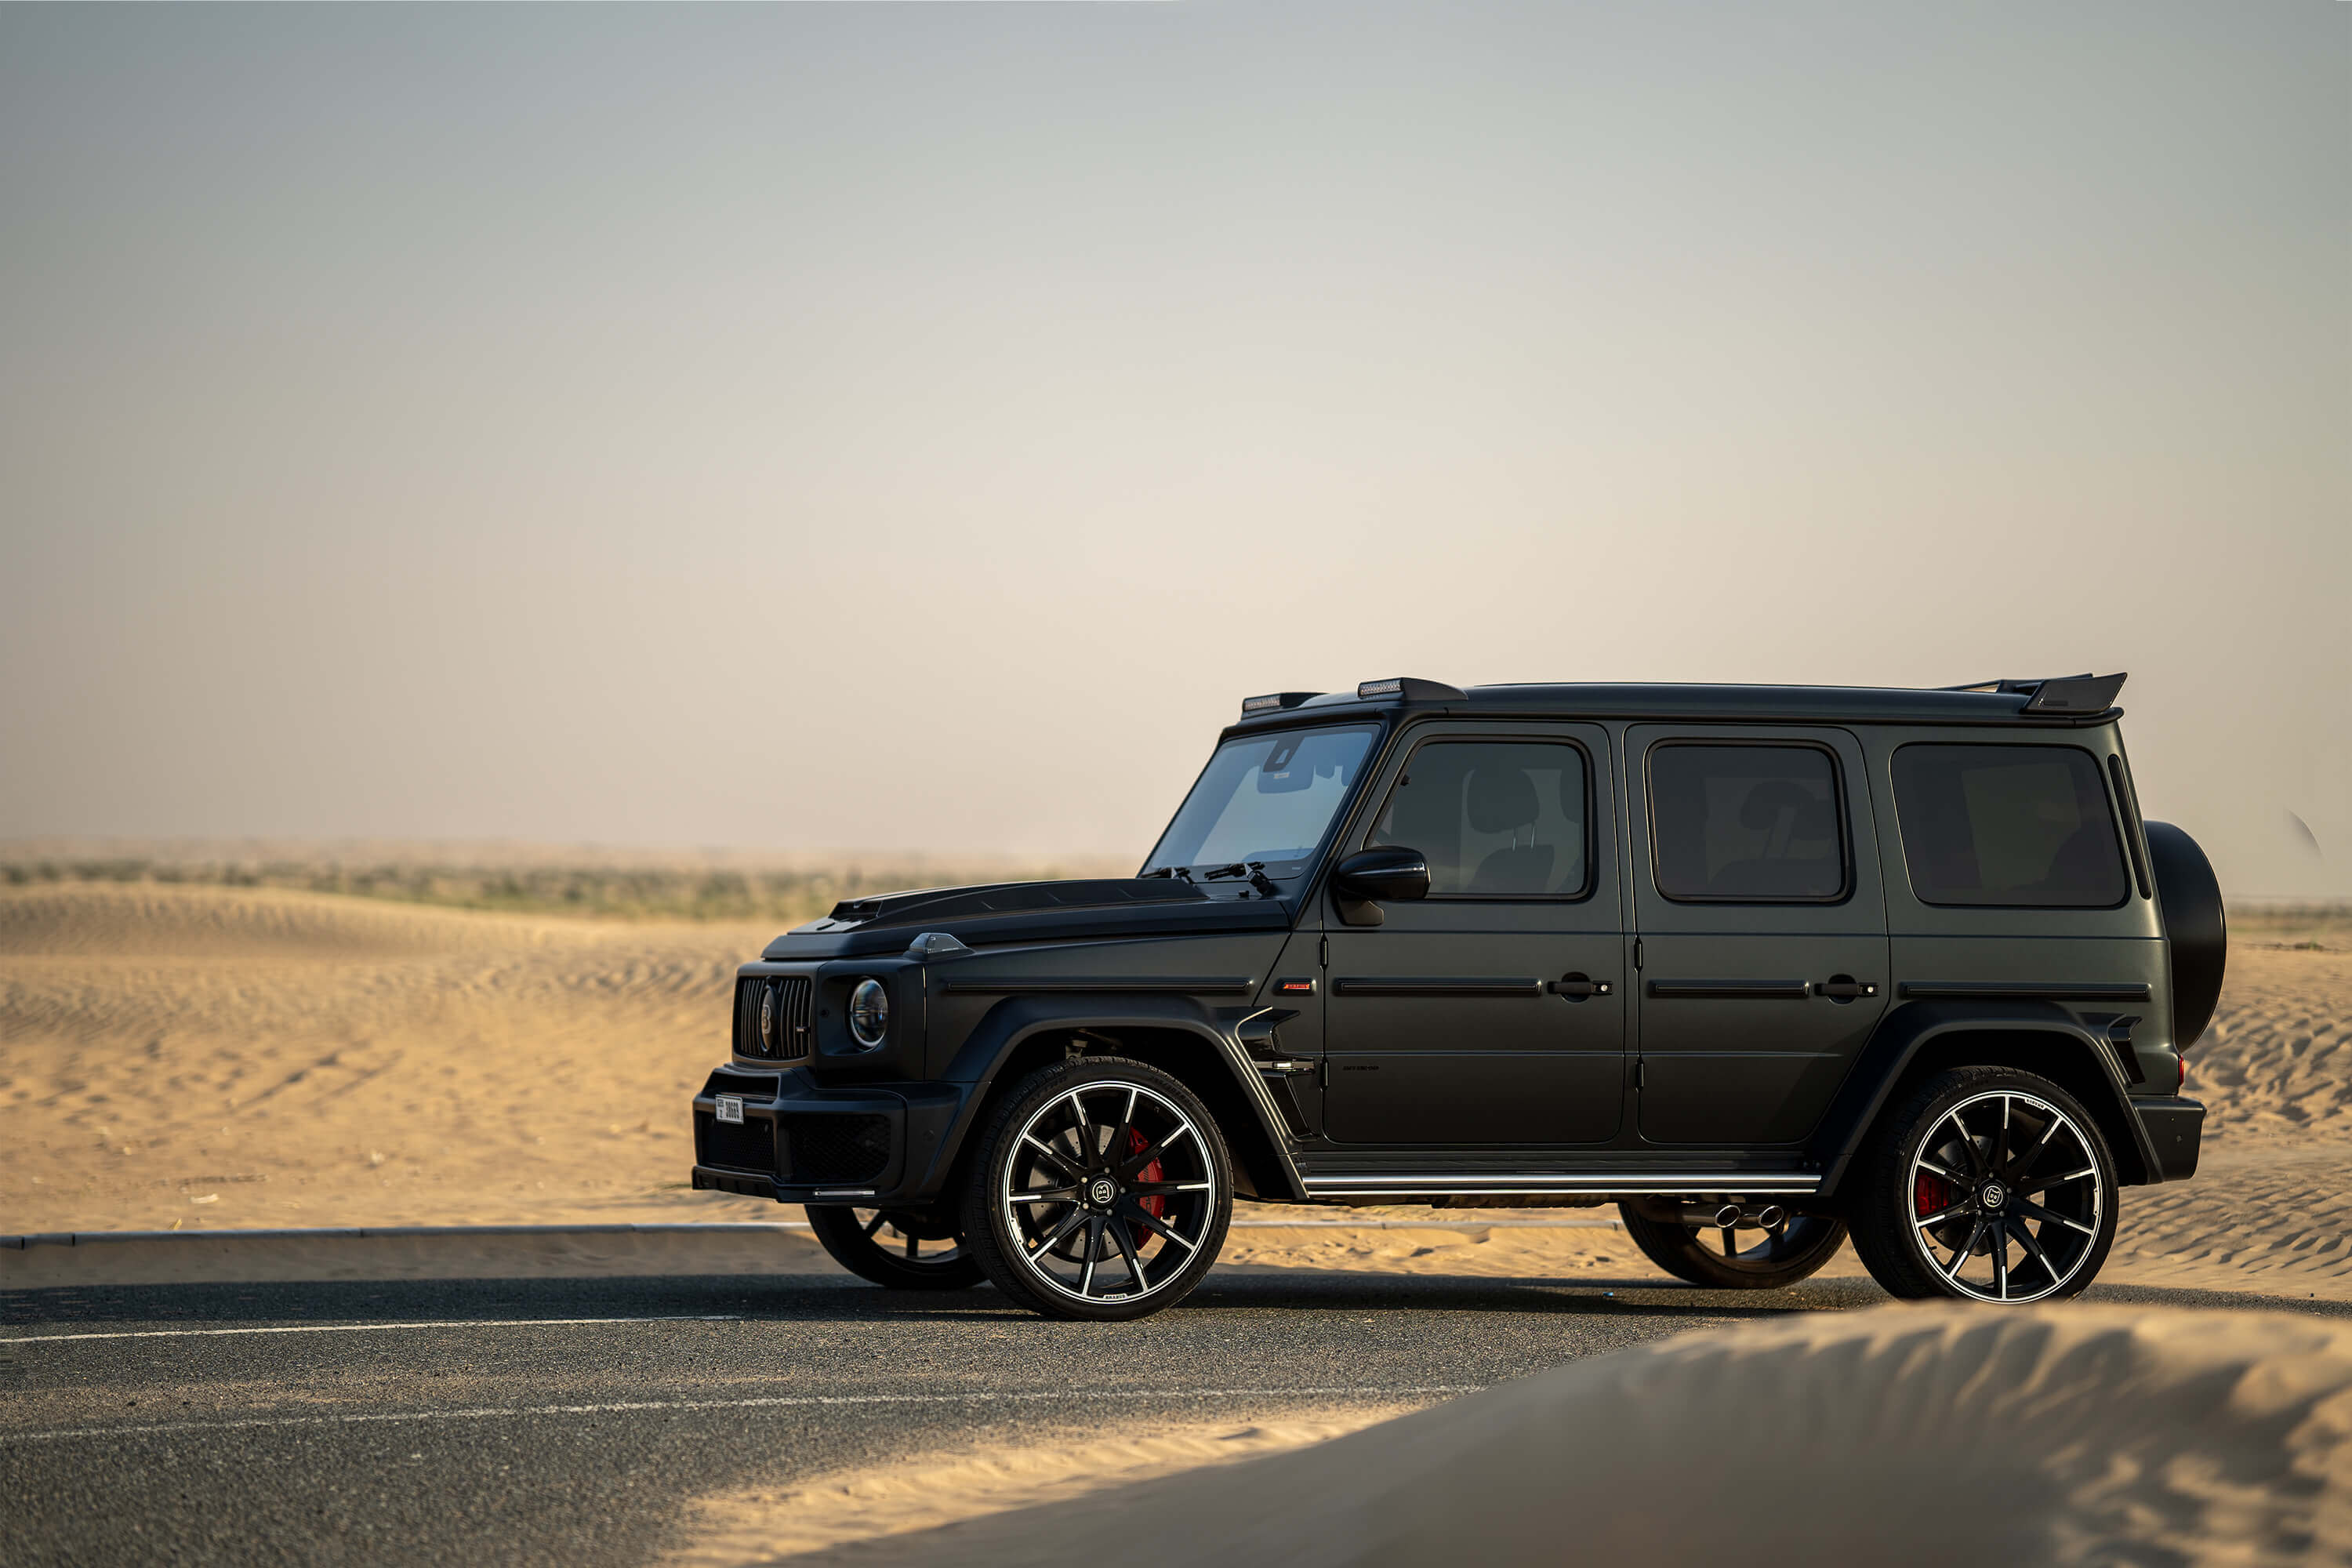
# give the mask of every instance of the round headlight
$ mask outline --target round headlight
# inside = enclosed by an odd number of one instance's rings
[[[880,981],[869,978],[858,983],[852,992],[848,1006],[848,1022],[853,1037],[860,1047],[870,1049],[881,1046],[887,1037],[889,1012],[888,994]]]

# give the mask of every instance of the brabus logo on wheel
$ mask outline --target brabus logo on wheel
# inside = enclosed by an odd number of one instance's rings
[[[1107,1207],[1114,1202],[1118,1192],[1115,1184],[1108,1178],[1098,1178],[1089,1185],[1088,1195],[1090,1202],[1098,1207]]]

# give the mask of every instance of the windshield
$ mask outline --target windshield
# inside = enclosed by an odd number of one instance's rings
[[[1205,881],[1216,871],[1236,879],[1246,869],[1276,880],[1302,875],[1353,786],[1378,730],[1372,724],[1272,733],[1228,741],[1218,749],[1142,868],[1142,875],[1180,873]]]

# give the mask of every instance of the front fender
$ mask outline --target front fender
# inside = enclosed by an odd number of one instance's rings
[[[2162,1181],[2164,1165],[2130,1100],[2120,1066],[2101,1038],[2056,1004],[2027,1001],[1917,1002],[1897,1006],[1881,1022],[1830,1108],[1812,1142],[1824,1172],[1820,1195],[1831,1196],[1906,1074],[1941,1042],[1963,1034],[2008,1037],[2016,1048],[1984,1058],[2054,1076],[2083,1099],[2116,1154],[2123,1185]]]
[[[1003,1068],[1026,1044],[1043,1035],[1087,1033],[1110,1037],[1139,1030],[1179,1033],[1195,1038],[1221,1064],[1239,1102],[1255,1120],[1262,1152],[1270,1154],[1284,1195],[1302,1200],[1307,1194],[1287,1148],[1281,1112],[1236,1032],[1241,1021],[1262,1009],[1252,1006],[1215,1007],[1187,994],[1109,995],[1013,995],[995,1005],[964,1039],[940,1076],[947,1081],[967,1085],[955,1122],[921,1184],[927,1193],[945,1183],[950,1170]],[[1238,1129],[1221,1129],[1231,1144]]]

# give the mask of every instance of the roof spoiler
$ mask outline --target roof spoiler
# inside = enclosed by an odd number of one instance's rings
[[[2026,695],[2029,699],[2022,711],[2032,713],[2079,715],[2102,713],[2111,709],[2127,678],[2126,673],[2100,676],[2085,673],[2080,676],[2021,680],[1994,679],[1943,689],[1950,690]]]

